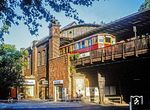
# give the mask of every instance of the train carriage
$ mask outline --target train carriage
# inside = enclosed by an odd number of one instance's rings
[[[82,39],[77,41],[64,46],[60,47],[60,53],[61,55],[69,53],[72,54],[77,53],[81,54],[94,50],[112,45],[116,43],[116,39],[115,36],[111,35],[112,34],[101,33],[100,34],[96,34]]]

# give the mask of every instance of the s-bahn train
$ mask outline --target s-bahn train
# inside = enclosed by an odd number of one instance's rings
[[[96,49],[106,47],[112,45],[116,43],[116,39],[115,36],[114,36],[110,34],[104,33],[99,33],[101,34],[96,34],[82,39],[69,44],[64,46],[60,47],[60,53],[61,55],[69,53],[71,54],[75,53],[79,53],[80,54],[85,53],[89,51],[96,50]]]

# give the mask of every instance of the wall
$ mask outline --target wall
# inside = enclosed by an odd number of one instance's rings
[[[67,56],[62,56],[52,59],[49,60],[49,65],[50,63],[49,68],[49,93],[50,97],[53,97],[54,99],[54,86],[53,81],[56,80],[63,80],[63,87],[68,88],[69,84],[68,86],[69,83],[68,74],[69,76],[68,71],[68,65]]]

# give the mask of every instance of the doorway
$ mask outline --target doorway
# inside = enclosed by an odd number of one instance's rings
[[[61,101],[62,99],[63,87],[63,85],[55,85],[55,101]]]

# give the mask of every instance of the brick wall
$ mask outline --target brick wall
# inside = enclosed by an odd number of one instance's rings
[[[68,67],[67,56],[63,56],[59,57],[49,60],[49,65],[50,63],[49,68],[49,93],[50,97],[54,97],[54,90],[53,86],[54,88],[53,81],[56,80],[63,80],[63,87],[68,88],[68,82],[69,84],[68,79],[69,81],[68,76]]]

